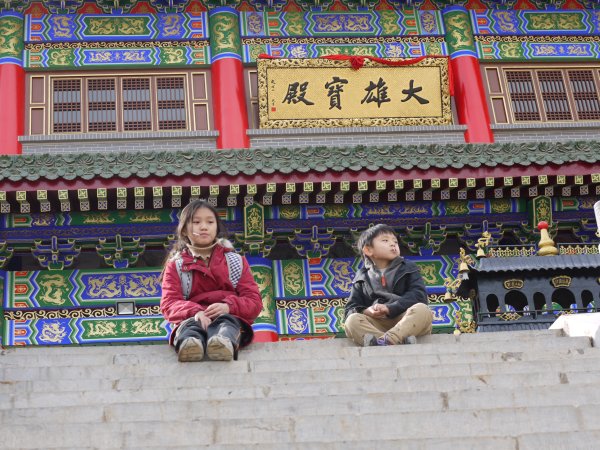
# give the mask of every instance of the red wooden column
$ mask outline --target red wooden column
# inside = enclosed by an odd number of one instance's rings
[[[213,109],[215,128],[220,132],[217,141],[217,148],[221,149],[238,148],[250,148],[250,143],[246,132],[248,128],[248,119],[243,76],[242,53],[238,13],[235,9],[228,7],[218,7],[209,12],[210,41],[211,53],[211,70]]]
[[[1,101],[0,110],[0,154],[22,154],[22,149],[18,139],[24,132],[25,104],[25,72],[23,68],[23,15],[15,12],[1,12],[0,17],[0,29],[4,31],[3,35],[4,39],[0,45],[0,97]]]
[[[445,37],[449,50],[451,60],[450,61],[454,85],[454,96],[460,124],[466,124],[465,141],[469,143],[494,143],[494,138],[490,125],[489,113],[478,60],[475,48],[471,23],[468,11],[460,6],[451,6],[443,10],[443,16],[446,29]]]

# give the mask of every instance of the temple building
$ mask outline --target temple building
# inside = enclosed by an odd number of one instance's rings
[[[526,321],[539,311],[544,328],[553,314],[598,310],[599,296],[597,271],[598,238],[593,206],[600,197],[600,5],[590,0],[357,0],[41,0],[5,0],[0,3],[0,288],[0,342],[3,346],[165,342],[170,330],[159,309],[161,269],[183,206],[196,197],[206,199],[220,211],[236,249],[247,256],[263,297],[264,310],[254,325],[257,342],[342,336],[343,307],[360,262],[353,247],[358,233],[374,223],[388,223],[398,232],[402,254],[418,264],[427,286],[435,333],[477,330],[477,322]],[[539,221],[545,221],[561,262],[554,264],[556,286],[544,286],[544,300],[519,291],[523,270],[538,274],[552,265],[536,255],[540,240]],[[484,299],[475,287],[460,294],[456,282],[470,270],[474,280],[491,275]],[[565,275],[592,285],[566,297]],[[520,259],[509,267],[492,259]],[[570,267],[572,261],[592,261],[589,265]],[[475,264],[479,249],[488,260]]]

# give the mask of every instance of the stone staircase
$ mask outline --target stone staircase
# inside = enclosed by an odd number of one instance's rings
[[[241,352],[239,362],[178,363],[174,352],[165,345],[23,348],[3,349],[0,358],[0,448],[198,448],[204,446],[216,449],[423,449],[427,448],[494,449],[593,449],[600,443],[600,349],[592,347],[589,337],[563,337],[560,331],[547,330],[453,335],[434,335],[421,339],[418,345],[368,348],[356,348],[347,339],[300,341],[253,345]]]

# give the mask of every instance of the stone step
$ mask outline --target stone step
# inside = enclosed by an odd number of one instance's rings
[[[362,414],[351,411],[337,416],[317,415],[296,416],[292,415],[258,419],[253,418],[251,412],[245,419],[198,419],[196,413],[203,408],[198,404],[185,420],[159,420],[115,423],[106,417],[101,421],[82,425],[75,423],[38,423],[34,428],[29,424],[14,425],[3,430],[2,443],[9,448],[39,448],[41,442],[44,448],[69,447],[78,447],[78,443],[89,442],[95,447],[103,448],[146,447],[166,447],[189,446],[191,442],[196,446],[211,445],[217,443],[244,446],[250,444],[267,444],[284,446],[288,443],[302,443],[315,442],[323,444],[358,441],[369,442],[402,439],[439,439],[441,434],[446,438],[505,438],[507,434],[513,436],[548,433],[568,433],[576,430],[597,432],[600,428],[596,415],[600,404],[589,404],[580,406],[503,408],[487,410],[471,410],[431,412],[412,411],[406,413],[386,412],[374,414]]]
[[[256,344],[249,350],[240,350],[239,361],[252,361],[291,360],[356,359],[362,357],[379,357],[381,351],[385,351],[386,355],[400,356],[411,364],[421,364],[436,361],[442,363],[455,360],[461,355],[465,355],[461,359],[466,362],[479,358],[490,360],[520,359],[527,358],[544,359],[555,354],[559,355],[591,348],[589,339],[585,337],[561,338],[553,342],[542,341],[538,343],[522,342],[494,346],[494,347],[461,343],[444,345],[428,344],[418,344],[414,346],[391,346],[384,349],[380,347],[351,347],[332,345],[328,347],[314,346],[308,342],[293,347],[276,344]],[[91,351],[87,354],[72,354],[66,349],[62,353],[45,355],[41,354],[29,355],[27,349],[1,356],[2,367],[23,367],[26,361],[27,367],[98,366],[125,364],[170,364],[176,357],[172,348],[152,346],[154,352],[136,352],[137,346],[130,349],[123,347],[106,347],[103,352]]]
[[[438,367],[436,374],[428,377],[403,378],[399,370],[386,372],[382,378],[373,375],[378,371],[343,371],[313,374],[312,379],[307,379],[300,374],[291,381],[279,379],[276,373],[262,378],[247,379],[243,382],[222,380],[217,384],[214,378],[208,379],[202,377],[146,378],[123,379],[96,385],[98,389],[88,388],[84,379],[78,382],[79,387],[64,385],[62,390],[52,389],[33,392],[13,386],[11,391],[0,395],[0,410],[31,407],[59,407],[84,405],[92,403],[120,403],[127,397],[131,403],[156,401],[185,400],[192,397],[208,401],[223,399],[294,399],[318,394],[319,396],[394,392],[399,393],[429,392],[450,392],[473,389],[480,390],[489,387],[498,390],[510,390],[515,386],[522,388],[549,387],[560,385],[578,386],[600,381],[600,371],[588,365],[566,364],[562,371],[554,367],[540,372],[531,371],[512,373],[505,370],[497,370],[488,374],[473,376],[463,374],[448,378],[443,367]]]
[[[75,423],[167,421],[185,421],[192,416],[197,420],[217,419],[222,420],[251,418],[262,419],[288,415],[301,416],[317,415],[376,414],[386,410],[396,413],[457,411],[472,410],[481,411],[502,408],[562,407],[583,404],[600,404],[600,391],[595,383],[577,385],[561,384],[552,387],[549,396],[549,386],[526,387],[518,386],[502,390],[492,387],[449,392],[444,391],[395,392],[393,382],[383,382],[365,386],[348,385],[342,394],[337,390],[330,392],[331,383],[314,387],[311,391],[301,392],[289,390],[287,396],[271,397],[267,390],[259,391],[257,397],[238,399],[232,386],[232,396],[208,399],[204,396],[202,390],[189,389],[120,393],[89,396],[85,392],[61,396],[53,404],[44,404],[34,398],[13,397],[8,409],[0,410],[0,421],[6,425],[29,423]],[[327,402],[321,401],[326,394]]]
[[[103,355],[109,348],[111,352],[127,354],[132,353],[139,355],[154,354],[160,349],[169,348],[165,343],[155,344],[140,343],[131,345],[122,345],[114,344],[108,345],[44,346],[8,347],[0,350],[0,359],[6,355],[15,358],[22,354],[30,358],[37,355],[43,357],[60,355],[66,352],[70,355]],[[561,340],[565,337],[562,330],[522,330],[513,332],[491,333],[464,333],[459,335],[447,334],[437,334],[425,336],[418,338],[419,343],[446,344],[453,344],[467,342],[510,342],[519,341],[523,342],[531,340],[548,342],[557,339]],[[250,354],[275,351],[272,349],[280,349],[285,352],[292,348],[294,352],[302,352],[306,348],[310,352],[323,349],[338,348],[357,348],[349,339],[340,338],[338,339],[318,339],[302,341],[282,341],[274,343],[264,343],[252,344],[243,350],[243,354]]]
[[[350,359],[304,360],[238,361],[228,363],[207,361],[200,363],[177,364],[174,354],[171,360],[161,364],[118,364],[101,366],[47,367],[0,367],[0,379],[7,382],[34,380],[69,379],[119,379],[133,377],[180,377],[215,376],[219,377],[231,374],[245,374],[251,372],[259,374],[276,373],[284,373],[294,371],[354,370],[360,368],[380,369],[393,367],[398,369],[398,376],[404,379],[414,377],[432,377],[440,373],[441,367],[440,363],[416,365],[409,365],[409,361],[389,353],[397,350],[393,347],[373,349],[379,351],[371,357],[354,358]],[[509,358],[505,361],[491,362],[466,362],[459,361],[443,365],[444,376],[477,375],[485,375],[497,372],[506,373],[538,372],[542,370],[558,370],[563,371],[569,369],[573,371],[600,369],[600,358],[595,357],[598,349],[588,349],[590,357],[582,358],[576,357],[556,360],[539,360],[520,361],[516,358]]]
[[[396,353],[405,349],[412,349],[419,346],[396,346],[368,349],[363,349],[369,356],[346,359],[333,358],[322,360],[314,359],[292,360],[283,358],[279,360],[237,361],[226,363],[206,361],[198,364],[181,364],[177,363],[173,352],[159,364],[127,364],[127,359],[119,360],[124,363],[100,366],[0,367],[0,378],[4,383],[30,380],[73,379],[119,379],[137,377],[172,376],[176,377],[205,376],[222,377],[231,374],[290,372],[290,366],[296,371],[348,370],[362,368],[378,369],[391,367],[398,368],[400,378],[436,376],[440,369],[440,360],[444,359],[443,353],[433,364],[417,355],[413,357],[420,358],[423,364],[418,364],[409,358]],[[497,361],[482,360],[484,361],[465,362],[458,358],[444,365],[445,376],[458,376],[467,374],[485,375],[499,369],[504,373],[537,372],[542,368],[555,367],[562,371],[573,361],[572,371],[586,370],[585,367],[597,368],[599,349],[592,348],[572,350],[569,357],[555,362],[551,360],[524,360],[519,365],[510,363],[519,362],[519,354],[507,353]],[[565,341],[575,341],[580,338],[564,338]],[[578,358],[580,354],[587,357]]]
[[[597,447],[597,443],[600,438],[600,431],[577,431],[579,432],[555,433],[534,433],[516,437],[511,436],[495,437],[440,438],[422,439],[406,439],[378,440],[376,449],[381,450],[425,450],[429,449],[444,450],[454,450],[458,448],[462,450],[537,450],[541,448],[560,449],[591,449]],[[286,450],[349,450],[374,450],[374,441],[355,440],[351,442],[330,443],[326,444],[318,442],[304,442],[300,444],[289,443],[285,445]],[[281,444],[270,445],[266,444],[245,444],[243,450],[281,450]],[[239,450],[239,445],[210,445],[211,450]],[[177,446],[177,450],[196,450],[198,446]]]
[[[442,344],[426,343],[408,346],[369,347],[365,348],[347,345],[348,339],[329,340],[323,343],[304,342],[291,347],[289,343],[275,343],[255,344],[240,352],[240,361],[250,361],[291,360],[307,359],[313,361],[317,359],[349,358],[353,359],[383,351],[400,355],[434,355],[459,353],[488,353],[492,350],[506,352],[531,352],[553,350],[591,348],[591,340],[586,337],[563,338],[510,341],[499,343],[457,342],[450,344]],[[89,354],[81,354],[78,348],[63,347],[61,352],[55,348],[51,349],[45,354],[37,352],[35,348],[30,349],[4,350],[0,358],[3,367],[24,367],[23,361],[27,359],[27,367],[66,366],[80,365],[84,366],[113,364],[122,360],[128,364],[139,362],[162,363],[164,358],[176,358],[172,349],[166,346],[135,346],[131,348],[121,346],[89,347]],[[345,341],[341,345],[336,341]]]
[[[600,348],[545,350],[534,353],[520,352],[461,353],[434,355],[416,355],[404,356],[390,366],[375,368],[356,368],[352,371],[340,370],[330,371],[330,377],[334,375],[336,382],[366,376],[370,379],[388,379],[396,376],[396,368],[421,364],[430,365],[434,364],[481,363],[528,361],[545,361],[558,359],[573,360],[600,358]],[[187,368],[198,374],[190,381],[202,385],[208,382],[213,386],[248,385],[261,384],[266,378],[271,384],[284,383],[293,383],[299,380],[313,381],[322,378],[320,371],[310,370],[298,370],[277,373],[277,375],[249,372],[215,373],[203,367],[207,364],[215,364],[206,361],[199,364],[203,366]],[[76,378],[38,379],[23,381],[7,378],[0,382],[0,393],[9,392],[20,389],[30,392],[44,392],[52,390],[58,392],[81,389],[94,390],[126,386],[125,381],[142,379],[124,375],[116,381],[109,378],[94,378],[80,379]],[[112,358],[115,365],[125,366],[129,363],[138,366],[149,363],[148,359],[132,354],[127,355],[118,355]],[[154,377],[147,374],[143,377],[146,384],[160,386],[171,383],[174,387],[180,384],[176,378]],[[173,365],[173,355],[156,360],[152,357],[152,365]],[[387,358],[386,352],[391,350],[385,349],[382,357]],[[372,354],[367,360],[374,362]],[[137,384],[133,381],[129,384]]]

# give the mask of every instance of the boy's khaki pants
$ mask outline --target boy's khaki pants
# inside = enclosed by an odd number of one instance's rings
[[[396,318],[390,319],[376,319],[365,315],[361,313],[353,313],[346,318],[345,325],[345,334],[358,345],[362,346],[365,334],[370,334],[378,338],[387,333],[388,340],[395,344],[403,343],[405,338],[412,335],[416,337],[426,335],[431,333],[432,327],[433,314],[427,305],[418,302]]]

